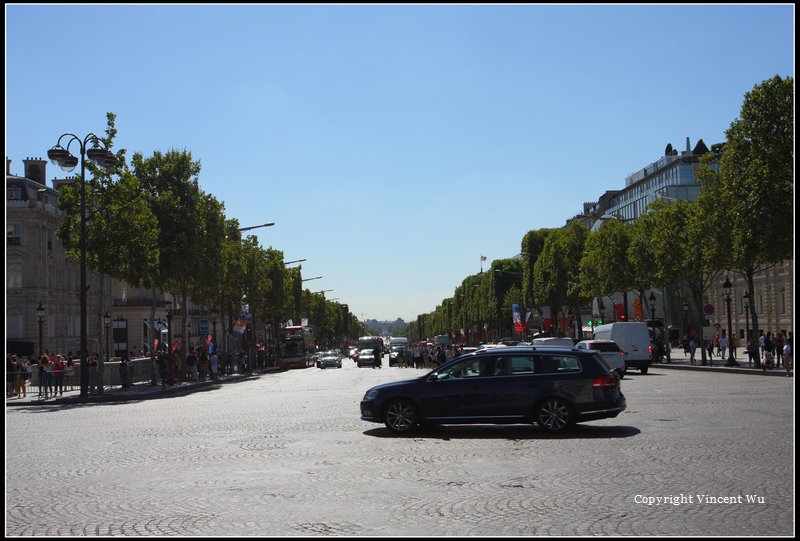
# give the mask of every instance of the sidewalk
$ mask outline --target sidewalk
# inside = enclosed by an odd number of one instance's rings
[[[183,395],[201,390],[214,388],[229,383],[240,381],[283,370],[278,368],[255,369],[251,374],[243,374],[237,373],[221,376],[216,380],[190,381],[180,382],[162,389],[161,385],[151,386],[149,382],[138,383],[129,388],[123,388],[119,386],[105,386],[103,394],[91,394],[85,398],[81,398],[79,385],[75,387],[70,391],[64,391],[62,396],[47,398],[39,397],[38,387],[28,385],[26,397],[6,397],[6,406],[56,405],[129,401],[134,401]]]
[[[695,363],[693,366],[689,360],[689,355],[684,353],[683,348],[671,348],[671,363],[665,362],[652,364],[650,370],[671,369],[708,371],[745,374],[753,374],[775,376],[787,376],[783,366],[769,370],[764,370],[761,368],[750,367],[747,354],[742,348],[738,348],[735,352],[735,360],[739,366],[737,367],[726,367],[727,359],[721,359],[715,355],[710,361],[707,356],[707,366],[702,366],[701,353],[699,347],[695,353]],[[636,369],[632,369],[632,373],[637,373]],[[793,368],[790,374],[793,378]]]

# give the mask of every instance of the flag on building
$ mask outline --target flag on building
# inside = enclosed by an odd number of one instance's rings
[[[483,255],[481,255],[480,258],[481,262],[486,261],[487,259],[487,257]]]

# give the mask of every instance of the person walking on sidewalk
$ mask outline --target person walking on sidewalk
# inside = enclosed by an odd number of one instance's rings
[[[783,351],[785,343],[784,337],[782,332],[777,332],[775,336],[775,348],[776,368],[781,367],[783,356]]]
[[[785,372],[787,377],[789,376],[792,368],[793,361],[792,357],[793,353],[792,345],[787,341],[783,347],[783,360]]]

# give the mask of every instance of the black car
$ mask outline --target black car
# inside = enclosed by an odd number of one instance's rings
[[[422,377],[375,386],[367,391],[360,405],[362,421],[383,422],[391,432],[405,433],[422,423],[536,423],[543,431],[557,433],[567,429],[577,422],[615,417],[626,408],[625,398],[621,391],[619,377],[597,352],[560,347],[516,346],[481,350],[458,357]]]

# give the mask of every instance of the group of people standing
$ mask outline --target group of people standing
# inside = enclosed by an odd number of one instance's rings
[[[782,364],[787,376],[791,372],[793,361],[793,335],[790,330],[787,337],[783,332],[773,333],[768,331],[765,335],[762,330],[759,334],[757,345],[751,338],[747,348],[750,367],[755,363],[756,368],[760,367],[764,369],[773,368],[780,368]]]
[[[39,398],[49,398],[63,395],[64,390],[73,390],[75,384],[76,366],[75,357],[70,353],[65,357],[59,354],[51,354],[47,352],[38,357],[7,355],[6,367],[7,383],[7,397],[16,397],[23,398],[27,396],[28,385],[37,385]]]
[[[787,377],[792,370],[793,350],[793,336],[790,330],[788,336],[781,332],[776,333],[759,331],[759,338],[750,338],[745,349],[748,355],[748,367],[767,369],[784,367]],[[721,359],[725,359],[729,347],[733,347],[728,341],[724,330],[706,343],[709,359],[713,359],[714,349]],[[691,365],[695,363],[695,356],[696,346],[694,337],[689,338],[684,337],[682,341],[685,353],[690,356]]]

